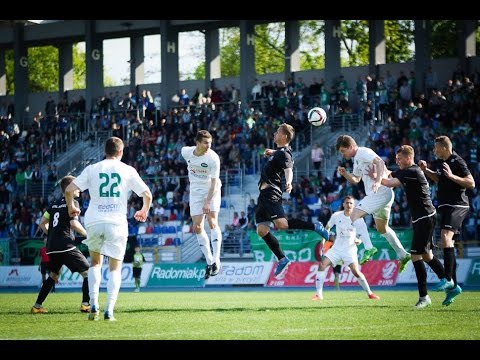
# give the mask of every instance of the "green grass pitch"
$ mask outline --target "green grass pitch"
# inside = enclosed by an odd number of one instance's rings
[[[190,289],[184,291],[135,293],[128,291],[120,291],[115,314],[117,322],[103,321],[103,314],[98,322],[87,321],[87,315],[79,311],[81,292],[58,292],[49,295],[43,306],[50,310],[48,314],[31,314],[30,309],[36,299],[37,293],[0,293],[0,340],[39,340],[43,339],[80,340],[96,339],[100,340],[203,339],[233,339],[237,340],[292,339],[334,340],[357,339],[380,340],[480,339],[480,292],[464,291],[450,307],[441,306],[445,294],[431,292],[432,306],[421,310],[414,309],[418,296],[416,291],[391,291],[379,289],[376,293],[380,296],[380,300],[369,300],[363,291],[335,291],[328,289],[324,292],[324,300],[320,302],[310,300],[314,291],[280,289],[272,291],[239,290],[221,291],[201,291]],[[100,295],[101,307],[105,305],[106,293],[103,289]]]

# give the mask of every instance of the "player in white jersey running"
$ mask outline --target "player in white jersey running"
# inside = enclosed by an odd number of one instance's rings
[[[323,285],[326,278],[328,267],[331,263],[333,267],[342,262],[350,268],[353,274],[357,279],[360,285],[367,293],[369,299],[379,299],[379,297],[372,292],[364,275],[360,270],[358,265],[357,244],[361,242],[357,238],[357,233],[356,229],[358,222],[353,225],[350,219],[350,216],[354,207],[354,198],[351,196],[346,196],[343,201],[343,206],[344,210],[336,212],[332,215],[326,226],[327,231],[336,226],[336,237],[333,245],[325,255],[319,265],[316,277],[316,293],[311,300],[323,300]]]
[[[221,198],[220,161],[219,157],[211,148],[212,140],[212,136],[207,130],[199,130],[195,138],[196,146],[186,146],[181,148],[181,154],[186,161],[190,185],[189,202],[194,231],[201,249],[205,257],[207,264],[205,275],[205,279],[218,274],[221,268],[220,259],[220,252],[222,241],[222,232],[218,225],[218,215],[220,210]],[[206,215],[211,231],[211,240],[213,253],[210,245],[210,241],[204,227],[204,221]]]
[[[408,262],[411,258],[410,254],[406,251],[393,230],[388,226],[388,222],[394,197],[393,190],[381,184],[382,178],[387,178],[384,161],[371,149],[364,147],[359,147],[353,138],[348,135],[340,135],[336,141],[336,148],[346,160],[353,159],[353,173],[348,173],[344,167],[339,167],[338,172],[348,180],[351,184],[357,184],[363,180],[366,195],[362,200],[357,203],[350,216],[352,223],[354,223],[368,214],[372,214],[375,222],[377,231],[385,238],[395,251],[400,260],[399,267],[400,272],[404,271]],[[360,262],[361,265],[378,250],[370,243],[366,243],[364,238],[362,238],[366,249],[363,257]],[[369,171],[373,166],[376,170],[376,177],[372,180],[369,175]]]
[[[66,188],[65,196],[70,216],[76,216],[80,215],[80,209],[73,203],[73,195],[76,190],[84,191],[88,188],[90,196],[90,203],[85,215],[85,226],[87,230],[87,239],[82,242],[88,246],[91,262],[88,274],[88,280],[91,306],[89,320],[98,320],[99,312],[99,290],[102,277],[101,270],[104,255],[109,257],[109,277],[107,283],[107,302],[104,315],[104,320],[112,321],[116,320],[113,314],[121,283],[121,271],[128,238],[127,205],[131,190],[143,198],[143,207],[135,213],[134,218],[138,221],[142,222],[146,221],[152,200],[152,195],[148,187],[134,168],[122,162],[124,143],[119,137],[110,137],[105,144],[105,159],[95,164],[87,166],[77,178]]]

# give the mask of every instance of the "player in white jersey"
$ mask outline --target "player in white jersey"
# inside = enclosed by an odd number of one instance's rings
[[[134,217],[137,221],[145,222],[152,202],[152,195],[148,187],[133,167],[121,162],[124,146],[123,141],[117,137],[110,137],[105,144],[105,159],[84,169],[80,175],[66,188],[65,196],[70,216],[76,216],[80,215],[80,209],[73,203],[73,195],[76,190],[84,191],[88,188],[90,196],[90,203],[85,215],[85,225],[88,236],[83,242],[88,246],[91,262],[88,274],[91,308],[88,320],[98,320],[99,312],[99,291],[101,279],[101,268],[104,255],[109,257],[109,278],[107,284],[108,293],[104,316],[105,320],[114,321],[113,312],[121,284],[121,271],[128,238],[127,205],[131,190],[143,198],[143,207],[135,213]]]
[[[354,198],[351,196],[346,196],[343,201],[343,206],[344,210],[336,212],[332,215],[326,226],[327,231],[336,226],[336,236],[334,244],[324,256],[319,265],[316,277],[316,293],[311,300],[323,300],[323,285],[327,274],[327,270],[329,265],[335,266],[343,261],[345,265],[349,266],[353,274],[357,279],[362,288],[366,291],[369,299],[379,299],[379,297],[372,292],[364,275],[359,268],[357,253],[357,243],[361,243],[357,238],[357,231],[356,229],[358,222],[353,225],[350,219],[350,216],[354,207]]]
[[[354,207],[350,216],[352,223],[354,223],[368,214],[372,214],[375,222],[377,231],[385,238],[395,251],[400,260],[399,271],[403,271],[411,257],[409,253],[405,250],[394,231],[388,226],[388,222],[394,197],[393,190],[381,184],[382,178],[387,178],[384,161],[371,149],[363,147],[359,147],[351,136],[347,135],[340,135],[337,139],[336,144],[336,148],[346,160],[353,158],[353,173],[348,173],[344,167],[339,167],[338,172],[348,180],[351,184],[357,184],[363,179],[366,196]],[[368,239],[369,244],[363,239],[365,246],[365,253],[360,262],[362,264],[377,251]],[[376,170],[376,177],[372,180],[369,175],[369,171],[373,166]]]
[[[195,138],[196,146],[184,147],[181,150],[181,154],[186,161],[190,185],[189,201],[191,217],[198,242],[206,260],[207,264],[205,275],[205,279],[218,274],[221,268],[220,259],[220,252],[222,241],[222,232],[218,225],[218,215],[220,210],[221,198],[220,160],[218,155],[211,148],[212,140],[212,136],[207,130],[199,130]],[[204,224],[205,214],[211,230],[211,240],[213,253],[210,245],[210,241],[204,228]]]

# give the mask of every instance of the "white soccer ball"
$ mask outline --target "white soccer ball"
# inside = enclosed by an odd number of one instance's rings
[[[307,116],[309,122],[314,126],[320,126],[324,125],[327,119],[327,115],[324,109],[319,107],[315,107],[311,109],[310,109]]]

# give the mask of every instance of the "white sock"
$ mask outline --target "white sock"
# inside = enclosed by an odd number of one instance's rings
[[[205,257],[206,261],[208,265],[212,265],[214,261],[213,262],[213,258],[210,245],[210,241],[205,231],[204,232],[203,228],[200,234],[196,234],[197,240],[200,246],[201,250]]]
[[[386,233],[380,235],[383,237],[387,240],[396,253],[398,258],[402,259],[408,254],[401,243],[396,234],[390,227],[387,227],[387,229]]]
[[[372,292],[366,279],[363,273],[360,273],[359,277],[357,279],[361,287],[366,291],[368,295],[372,294]]]
[[[91,266],[88,271],[88,279],[89,291],[90,301],[91,307],[95,307],[99,311],[99,291],[101,280],[101,264],[95,266]]]
[[[219,267],[220,265],[221,246],[222,244],[222,233],[219,227],[218,226],[211,230],[211,238],[213,254],[213,262],[215,262]]]
[[[109,278],[107,282],[107,303],[105,309],[110,315],[113,315],[114,308],[119,292],[121,284],[121,266],[120,269],[115,270],[109,272]]]
[[[324,270],[322,271],[318,271],[316,275],[316,294],[320,297],[324,296],[323,295],[323,288],[324,282],[326,278],[327,272],[328,271]]]
[[[368,229],[365,222],[363,218],[359,218],[352,224],[355,228],[357,233],[357,237],[363,242],[365,249],[365,250],[369,250],[374,247],[373,246],[368,231]]]

